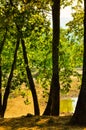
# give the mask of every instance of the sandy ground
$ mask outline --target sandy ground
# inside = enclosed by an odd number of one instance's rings
[[[64,116],[57,117],[49,116],[29,116],[28,118],[27,113],[32,113],[32,115],[34,111],[33,109],[33,105],[31,102],[29,105],[25,105],[24,102],[24,98],[23,98],[20,96],[19,96],[15,98],[9,98],[7,109],[5,114],[5,118],[4,119],[0,119],[0,130],[86,130],[86,128],[85,127],[73,126],[68,125],[69,122],[71,118],[71,116],[64,115]],[[41,107],[41,115],[45,107],[45,105],[43,101],[40,105]]]
[[[7,109],[5,114],[5,118],[4,119],[0,119],[0,130],[86,130],[86,127],[72,126],[68,124],[71,118],[71,115],[68,116],[67,114],[59,117],[48,116],[32,116],[27,117],[28,112],[29,113],[33,114],[34,113],[32,100],[30,92],[28,98],[30,102],[30,104],[29,105],[25,105],[24,100],[25,102],[25,98],[21,98],[23,97],[19,95],[19,93],[18,91],[15,95],[15,93],[11,95],[8,101]],[[43,100],[42,93],[42,92],[40,89],[36,92],[38,93],[38,97],[40,109],[41,115],[42,115],[43,112],[46,106],[45,100]],[[77,96],[78,92],[76,88],[76,90],[72,89],[71,88],[71,92],[68,94],[66,96]],[[25,88],[21,89],[24,91],[26,90],[23,90],[27,88]],[[65,97],[65,95],[63,96],[64,97]],[[16,95],[18,96],[15,96]]]

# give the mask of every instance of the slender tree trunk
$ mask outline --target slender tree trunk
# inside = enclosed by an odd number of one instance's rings
[[[58,67],[59,63],[58,61],[59,59],[59,44],[60,28],[60,0],[53,0],[52,12],[53,22],[53,35],[52,50],[52,57],[53,69],[53,73],[52,77],[51,86],[49,98],[47,106],[44,112],[44,115],[51,115],[58,116],[59,114],[59,93],[60,89],[59,78],[59,65]]]
[[[35,115],[40,115],[39,104],[38,106],[38,101],[37,97],[34,83],[31,73],[28,63],[28,61],[26,49],[25,44],[23,39],[21,39],[22,46],[24,59],[25,64],[26,68],[27,76],[29,81],[30,87],[32,94],[34,105],[34,111]]]
[[[50,86],[50,90],[48,102],[44,112],[43,115],[51,115],[51,111],[52,99],[52,88]]]
[[[86,125],[86,0],[84,0],[84,47],[83,62],[83,68],[82,83],[80,93],[78,99],[78,100],[74,114],[71,120],[71,123],[74,124],[82,125]]]
[[[4,46],[7,34],[7,27],[6,29],[6,33],[5,31],[4,37],[0,45],[0,114],[1,116],[2,108],[2,68],[1,61],[2,63],[1,53],[3,49],[3,45]]]
[[[2,75],[1,62],[1,53],[0,56],[0,116],[1,118],[2,108]]]
[[[20,38],[18,38],[17,41],[16,47],[15,51],[14,58],[12,65],[10,74],[8,80],[7,84],[4,95],[3,99],[3,103],[2,108],[1,117],[5,117],[4,116],[6,110],[8,98],[10,92],[11,82],[13,75],[13,71],[15,66],[17,55],[18,48],[19,46]]]
[[[1,53],[0,56],[0,110],[1,112],[2,104],[2,76],[1,63]]]

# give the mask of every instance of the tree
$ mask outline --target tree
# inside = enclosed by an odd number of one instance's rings
[[[28,80],[30,85],[30,89],[32,93],[33,100],[34,104],[34,111],[35,115],[40,115],[39,106],[36,92],[35,87],[35,86],[31,72],[29,67],[27,55],[25,44],[23,39],[21,39],[22,47],[23,51],[23,55],[26,69]]]
[[[82,125],[86,125],[86,0],[84,0],[84,47],[83,62],[83,67],[82,82],[81,87],[78,99],[75,111],[71,120],[71,123],[74,124]]]
[[[52,49],[52,65],[53,63],[52,67],[53,65],[52,72],[53,70],[52,75],[52,79],[50,89],[49,98],[46,108],[44,112],[44,115],[51,115],[58,116],[59,114],[59,93],[60,89],[59,78],[59,62],[58,64],[59,56],[59,44],[60,28],[60,0],[56,1],[58,0],[53,0],[52,10],[53,24],[53,34]]]
[[[72,16],[72,20],[70,21],[66,24],[69,28],[68,29],[68,33],[70,34],[71,32],[72,36],[74,36],[72,35],[76,36],[76,41],[77,39],[80,43],[81,39],[83,42],[83,32],[84,34],[83,29],[83,24],[84,16],[83,5],[83,1],[82,0],[78,0],[76,5],[73,5],[72,7],[73,13],[71,14]]]
[[[6,32],[5,32],[3,40],[1,41],[0,48],[0,110],[1,112],[2,104],[2,64],[1,66],[2,62],[2,58],[1,53],[3,49],[3,47],[5,43],[7,33],[7,29],[6,27]]]
[[[5,111],[6,110],[8,97],[10,92],[11,82],[13,76],[13,72],[15,65],[17,56],[17,52],[19,45],[20,38],[18,36],[16,46],[14,57],[14,58],[11,69],[8,79],[7,85],[5,91],[3,98],[3,100],[0,111],[0,116],[3,117],[4,117]]]
[[[83,50],[83,46],[81,41],[80,44],[78,40],[76,40],[76,36],[72,35],[74,36],[70,39],[68,35],[70,34],[67,33],[68,29],[61,29],[60,32],[60,38],[59,53],[59,62],[60,74],[59,72],[60,82],[61,87],[60,89],[62,93],[66,93],[69,92],[72,84],[71,85],[72,80],[71,76],[74,76],[78,78],[79,80],[80,82],[81,80],[81,76],[77,71],[77,67],[82,67],[82,62]],[[79,87],[80,86],[77,86],[77,90]]]
[[[0,94],[0,113],[1,117],[4,117],[5,111],[6,110],[8,97],[10,93],[11,87],[11,82],[13,77],[13,73],[16,61],[17,55],[17,51],[19,46],[20,40],[21,39],[22,46],[23,50],[23,54],[26,67],[27,74],[28,80],[29,78],[29,83],[33,98],[34,102],[34,107],[35,115],[39,115],[39,109],[35,87],[33,80],[33,79],[28,63],[28,61],[26,49],[23,38],[25,39],[26,38],[30,36],[32,31],[33,31],[35,27],[37,27],[40,22],[39,22],[38,18],[42,20],[42,14],[40,13],[43,13],[43,17],[45,17],[44,15],[44,11],[40,9],[42,3],[38,2],[38,3],[34,1],[31,1],[31,3],[23,3],[23,1],[16,1],[15,2],[10,0],[10,1],[6,2],[8,3],[4,2],[4,4],[1,0],[1,5],[2,5],[0,9],[1,9],[2,13],[0,15],[1,20],[3,18],[4,23],[1,21],[0,20],[0,25],[7,26],[8,30],[8,34],[6,38],[6,42],[9,42],[11,43],[10,46],[13,50],[12,44],[15,40],[17,36],[17,43],[14,56],[12,65],[11,70],[9,69],[10,72],[7,73],[10,73],[8,79],[4,94],[3,101],[2,100],[2,91]],[[0,90],[2,86],[1,85],[2,81],[1,78],[3,77],[0,77]],[[34,23],[34,20],[29,18],[31,18],[31,14],[35,19],[36,20]],[[0,46],[0,50],[2,49],[3,45],[5,42],[1,42],[3,43]],[[0,72],[2,75],[1,65],[0,63]],[[1,58],[1,51],[0,52],[0,60]],[[46,6],[43,6],[43,8],[46,8]],[[28,7],[30,7],[30,10],[28,10]],[[43,24],[43,21],[40,23]],[[16,6],[19,5],[20,7]],[[42,26],[38,27],[41,28],[41,27]],[[22,8],[21,6],[22,4]],[[36,7],[37,5],[37,9]],[[9,17],[10,15],[10,19]],[[2,29],[1,27],[0,29]]]
[[[47,112],[45,112],[49,115],[59,115],[59,70],[61,70],[61,67],[63,67],[62,70],[65,66],[64,72],[69,72],[65,77],[65,82],[70,82],[70,79],[67,78],[71,75],[70,71],[69,62],[70,59],[67,60],[67,63],[65,62],[66,60],[64,60],[64,66],[61,66],[59,67],[58,63],[61,65],[63,65],[63,61],[62,57],[61,56],[65,55],[63,58],[68,58],[68,54],[69,54],[69,58],[71,54],[68,53],[64,54],[65,48],[59,52],[59,22],[59,14],[55,11],[59,12],[60,8],[59,1],[52,1],[56,3],[52,6],[53,22],[53,43],[52,41],[52,32],[50,28],[50,24],[48,20],[46,19],[47,17],[47,11],[49,11],[49,5],[48,0],[44,0],[40,1],[32,0],[24,3],[24,1],[23,0],[19,1],[16,0],[12,1],[11,0],[6,3],[2,4],[2,9],[0,5],[0,8],[2,12],[0,15],[0,27],[4,27],[4,24],[6,28],[7,26],[8,31],[6,37],[5,45],[3,50],[2,53],[2,69],[0,72],[4,78],[2,78],[5,83],[7,83],[7,77],[10,72],[11,65],[14,58],[13,56],[14,52],[14,46],[16,42],[17,34],[18,28],[17,30],[16,25],[20,28],[19,33],[23,49],[23,52],[24,62],[21,54],[22,50],[21,46],[19,46],[18,53],[17,61],[14,72],[14,77],[12,73],[12,76],[10,82],[11,82],[11,86],[9,85],[10,89],[15,89],[16,87],[14,86],[20,85],[23,81],[26,82],[26,73],[30,84],[27,87],[31,89],[34,101],[34,106],[36,106],[34,109],[36,115],[39,115],[39,110],[37,101],[36,92],[33,92],[33,89],[35,89],[35,86],[33,80],[33,76],[36,79],[40,79],[40,80],[44,86],[45,84],[48,88],[51,78],[51,77],[52,71],[51,73],[52,66],[52,62],[53,61],[53,72],[51,84],[50,95],[49,101],[47,106],[48,106],[45,111],[49,108]],[[34,73],[32,78],[31,72],[37,72],[38,75],[34,76]],[[10,56],[8,51],[6,50],[8,45],[9,47],[10,45],[9,50],[12,56]],[[60,57],[62,61],[58,61],[59,57]],[[0,31],[4,33],[5,29],[3,28],[3,31]],[[61,51],[62,55],[58,57],[58,54],[59,56]],[[25,67],[23,70],[24,63],[25,61]],[[51,54],[53,60],[52,60],[51,62]],[[60,79],[64,82],[64,81],[61,77]],[[2,81],[2,86],[4,86],[3,82]],[[11,64],[8,64],[10,60]],[[54,48],[51,50],[52,46]],[[20,65],[22,67],[19,69]],[[53,56],[51,53],[53,52]],[[25,72],[25,68],[26,70],[27,72]],[[61,74],[60,72],[60,76],[62,76]],[[63,77],[64,79],[64,75],[63,73]],[[65,4],[66,6],[66,1]],[[2,35],[1,33],[0,36]],[[0,39],[1,41],[1,36]],[[53,44],[51,45],[52,42]],[[64,44],[63,47],[65,46]],[[28,63],[29,60],[29,65]],[[8,94],[9,96],[9,91]]]

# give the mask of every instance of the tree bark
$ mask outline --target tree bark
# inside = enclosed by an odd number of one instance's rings
[[[7,32],[7,27],[6,29],[6,33],[5,31],[4,37],[0,45],[0,114],[1,116],[2,108],[2,65],[1,64],[2,60],[1,55],[3,48],[3,47],[5,43]]]
[[[23,55],[26,69],[28,80],[30,85],[30,89],[32,93],[33,100],[34,104],[34,111],[35,115],[40,115],[40,113],[38,101],[36,92],[34,83],[31,73],[28,63],[28,61],[26,49],[25,44],[23,39],[21,39],[22,47],[23,51]]]
[[[51,115],[58,116],[59,114],[59,103],[60,105],[59,98],[59,93],[60,89],[59,78],[59,61],[58,63],[59,57],[59,45],[60,29],[60,0],[53,0],[52,12],[53,22],[53,35],[52,50],[52,58],[53,68],[53,72],[51,84],[49,99],[47,105],[47,106],[44,112],[44,115]]]
[[[13,71],[15,66],[17,55],[18,48],[19,46],[20,38],[18,38],[17,41],[16,47],[15,51],[14,58],[12,65],[10,74],[8,80],[7,84],[4,95],[3,99],[2,110],[0,114],[1,114],[1,117],[5,117],[4,116],[6,110],[8,98],[10,92],[11,82],[13,75]]]
[[[2,76],[1,63],[1,53],[0,56],[0,110],[1,112],[2,102]]]
[[[76,107],[75,111],[72,118],[70,122],[71,122],[71,124],[86,125],[86,0],[84,0],[84,47],[83,62],[83,67],[82,82],[81,89],[79,95]]]
[[[50,90],[48,102],[44,112],[43,115],[51,115],[51,111],[52,99],[52,87],[50,87]]]

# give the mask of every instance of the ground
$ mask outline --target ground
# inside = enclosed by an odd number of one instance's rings
[[[86,127],[74,126],[69,125],[69,122],[72,116],[73,115],[65,113],[67,114],[60,115],[60,117],[46,116],[42,116],[42,114],[46,106],[46,100],[43,100],[42,93],[43,92],[39,89],[37,90],[39,103],[40,107],[41,116],[34,116],[27,113],[29,113],[33,114],[34,113],[32,100],[31,95],[31,93],[27,91],[27,87],[26,89],[23,85],[21,88],[23,89],[19,90],[15,90],[17,91],[11,93],[8,102],[7,109],[5,114],[5,118],[4,119],[0,119],[0,130],[86,130]],[[62,98],[66,96],[67,97],[72,96],[70,97],[77,96],[78,96],[79,90],[77,89],[71,88],[71,90],[68,94],[61,96]],[[28,96],[29,102],[24,102],[27,101],[27,94]],[[20,92],[21,94],[21,95],[19,94]],[[26,96],[25,94],[26,92]]]
[[[0,119],[0,130],[86,130],[86,128],[77,126],[71,126],[67,124],[71,117],[69,116],[70,117],[64,116],[59,118],[57,117],[51,117],[45,116],[39,117],[35,116],[37,117],[26,117],[22,116],[24,117],[10,118],[4,119]]]

